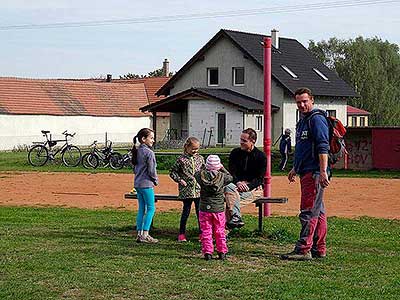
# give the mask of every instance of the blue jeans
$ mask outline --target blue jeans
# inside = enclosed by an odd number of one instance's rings
[[[136,220],[137,231],[145,230],[143,231],[149,231],[155,211],[155,205],[154,188],[136,188],[138,201],[138,212]]]

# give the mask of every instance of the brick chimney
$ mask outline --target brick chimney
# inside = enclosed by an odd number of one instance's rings
[[[272,46],[276,48],[277,49],[279,49],[279,30],[273,29],[272,28],[271,33]]]
[[[163,76],[168,77],[169,75],[169,62],[166,58],[163,62],[163,68],[162,66],[163,73],[162,71]]]

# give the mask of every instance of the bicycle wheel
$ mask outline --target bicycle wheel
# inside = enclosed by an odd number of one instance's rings
[[[117,169],[121,169],[123,166],[123,157],[120,153],[116,152],[115,152],[110,155],[110,161],[109,159],[110,166],[111,168],[116,170]]]
[[[33,166],[42,166],[46,163],[49,158],[48,156],[48,152],[47,148],[42,145],[36,145],[29,150],[28,155],[28,159],[29,163]]]
[[[69,145],[64,151],[62,154],[62,160],[64,165],[68,167],[74,167],[78,166],[81,160],[81,152],[79,148],[75,146],[71,145]]]
[[[94,155],[91,153],[87,153],[83,155],[81,161],[82,159],[82,165],[87,169],[92,169],[90,168],[96,169],[99,163],[98,158]]]
[[[98,155],[92,153],[90,157],[88,158],[93,168],[95,169],[99,166],[100,162],[100,159]]]

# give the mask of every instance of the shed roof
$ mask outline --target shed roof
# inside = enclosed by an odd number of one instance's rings
[[[220,89],[216,88],[192,88],[168,97],[155,103],[139,108],[143,111],[154,111],[158,112],[167,111],[178,111],[182,110],[182,100],[187,100],[193,97],[199,97],[205,99],[209,99],[209,98],[228,103],[239,107],[239,108],[248,112],[262,112],[264,108],[263,105],[264,105],[263,101],[253,98],[225,88]],[[272,111],[277,111],[280,109],[277,105],[272,105]]]
[[[347,106],[347,115],[370,115],[371,113],[367,111],[361,109],[348,105]]]

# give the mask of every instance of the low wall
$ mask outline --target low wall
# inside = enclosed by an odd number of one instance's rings
[[[387,169],[400,170],[400,127],[373,127],[351,128],[347,128],[346,138],[345,139],[348,152],[347,159],[347,168],[353,170]],[[334,167],[340,169],[345,168],[345,158],[336,164]]]
[[[90,145],[95,139],[103,143],[106,131],[108,139],[116,143],[132,143],[132,138],[141,128],[150,126],[150,117],[103,117],[81,116],[58,116],[36,115],[0,115],[0,150],[11,150],[14,148],[26,145],[32,145],[32,142],[37,142],[46,140],[41,134],[41,130],[50,130],[53,139],[63,139],[62,132],[66,130],[70,133],[76,132],[75,137],[70,141],[75,145]]]

